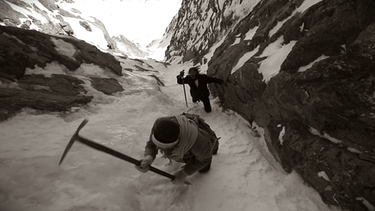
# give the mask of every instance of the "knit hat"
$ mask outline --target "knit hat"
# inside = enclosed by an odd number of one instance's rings
[[[197,67],[193,67],[189,69],[189,73],[194,72],[197,74],[199,74],[199,71]]]
[[[179,137],[180,131],[179,124],[171,119],[172,117],[163,117],[157,119],[154,124],[154,129],[153,134],[155,138],[158,141],[164,143],[171,143],[176,141]]]

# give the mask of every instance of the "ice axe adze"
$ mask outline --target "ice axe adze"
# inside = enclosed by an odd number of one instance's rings
[[[79,126],[75,133],[73,135],[64,151],[64,152],[59,163],[59,165],[61,164],[63,160],[75,141],[81,142],[81,143],[90,147],[106,153],[118,158],[126,161],[131,163],[135,165],[140,165],[141,161],[135,159],[126,155],[109,148],[105,146],[95,142],[83,137],[79,136],[79,131],[87,124],[88,120],[86,118]],[[166,177],[172,180],[175,180],[175,176],[163,171],[151,166],[150,165],[149,170],[153,172]]]

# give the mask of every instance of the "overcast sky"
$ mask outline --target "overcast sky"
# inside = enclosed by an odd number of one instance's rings
[[[74,5],[68,4],[61,4],[67,6],[71,6],[79,10],[86,15],[92,15],[99,19],[105,24],[107,29],[111,36],[114,35],[123,35],[130,40],[137,42],[144,46],[148,44],[153,40],[161,37],[172,19],[177,13],[181,5],[181,0],[122,0],[124,1],[116,0],[75,0]]]

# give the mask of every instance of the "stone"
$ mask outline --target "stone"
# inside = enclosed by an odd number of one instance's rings
[[[88,31],[91,32],[92,30],[89,24],[85,21],[79,21],[80,25]]]
[[[90,77],[92,81],[92,86],[97,90],[102,92],[107,95],[112,95],[113,93],[120,92],[124,90],[123,88],[116,79],[112,78],[100,78]]]
[[[83,84],[83,81],[71,76],[63,75],[52,75],[52,77],[46,77],[42,75],[34,74],[36,75],[28,75],[23,77],[17,82],[17,86],[6,88],[0,88],[0,121],[3,121],[13,116],[25,108],[29,108],[45,112],[64,112],[69,111],[73,107],[78,107],[89,103],[94,97],[79,94],[88,92],[79,84]]]

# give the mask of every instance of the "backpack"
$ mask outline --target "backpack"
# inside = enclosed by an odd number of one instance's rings
[[[198,126],[199,130],[210,140],[211,140],[213,154],[216,154],[218,149],[218,141],[220,138],[220,137],[218,138],[215,133],[210,127],[204,120],[198,116],[200,115],[185,113],[180,114],[182,115],[188,118],[188,119],[192,119]]]

